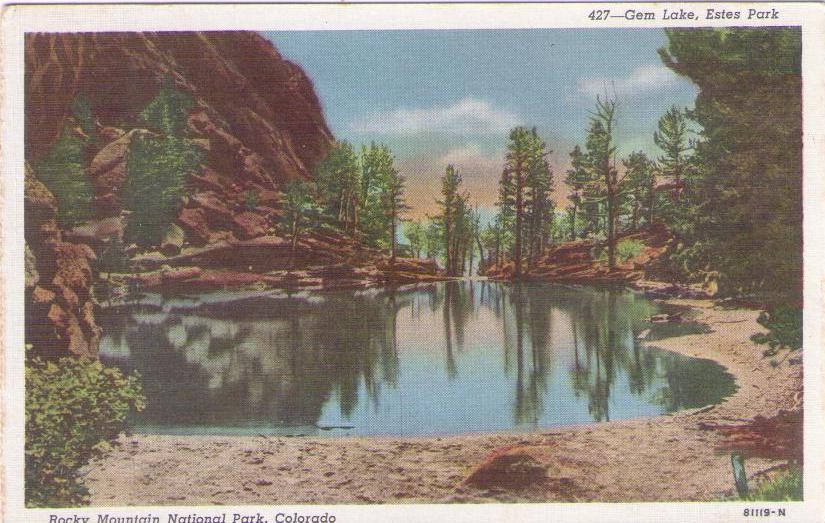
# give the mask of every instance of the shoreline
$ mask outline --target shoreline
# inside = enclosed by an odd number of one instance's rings
[[[762,354],[763,348],[750,341],[750,335],[766,330],[756,322],[758,310],[722,308],[710,300],[668,298],[658,302],[689,307],[711,332],[656,340],[650,346],[719,363],[734,376],[738,390],[718,404],[660,416],[547,428],[525,433],[504,432],[445,436],[369,437],[185,436],[147,435],[122,436],[119,444],[108,456],[90,465],[87,477],[92,506],[151,505],[399,503],[601,501],[719,501],[735,491],[728,454],[716,454],[713,446],[723,439],[719,432],[700,429],[699,424],[740,422],[758,415],[770,416],[782,409],[794,409],[801,403],[802,377],[801,352],[777,357],[776,367]],[[470,487],[462,482],[493,450],[517,447],[547,467],[548,481],[519,489]],[[780,462],[749,458],[745,466],[750,477],[766,472]]]

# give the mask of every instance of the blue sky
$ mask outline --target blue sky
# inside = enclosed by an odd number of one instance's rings
[[[697,91],[691,83],[663,67],[656,50],[667,43],[662,29],[534,29],[526,30],[305,31],[264,33],[285,57],[299,64],[312,80],[324,108],[326,119],[336,137],[358,144],[374,140],[386,143],[394,151],[399,167],[408,179],[408,200],[416,215],[432,211],[439,177],[447,163],[456,163],[472,196],[482,208],[490,208],[494,202],[508,130],[515,125],[536,126],[554,153],[550,156],[557,175],[558,201],[566,195],[561,180],[568,165],[567,154],[574,144],[583,142],[587,121],[597,93],[615,90],[619,103],[618,142],[620,155],[639,149],[658,155],[652,137],[658,119],[669,106],[692,107]]]

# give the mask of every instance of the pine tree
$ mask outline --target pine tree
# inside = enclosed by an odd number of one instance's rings
[[[359,213],[358,222],[365,239],[369,245],[390,249],[392,241],[389,232],[392,227],[392,213],[389,212],[387,192],[393,190],[393,185],[397,183],[398,172],[394,166],[394,159],[387,145],[373,143],[368,147],[362,147],[361,156],[361,182],[359,202]]]
[[[662,117],[658,123],[658,129],[654,134],[654,142],[664,153],[658,160],[663,175],[672,179],[676,187],[675,195],[678,201],[682,180],[686,172],[687,158],[687,153],[691,149],[688,138],[687,120],[684,112],[673,105]]]
[[[522,271],[525,210],[525,188],[531,160],[534,154],[534,137],[530,131],[523,127],[516,127],[510,132],[505,165],[500,186],[502,202],[511,207],[513,215],[513,246],[514,276],[519,279],[522,275]]]
[[[91,218],[93,191],[85,169],[86,161],[86,141],[75,134],[67,127],[52,148],[33,166],[38,177],[55,197],[58,210],[57,219],[61,227],[69,228]]]
[[[320,213],[320,209],[313,194],[313,188],[310,183],[297,179],[286,186],[284,192],[282,222],[290,239],[290,252],[288,264],[288,269],[292,271],[295,267],[297,246],[303,231],[317,224]]]
[[[390,257],[391,266],[395,265],[397,250],[397,229],[400,218],[404,211],[408,209],[404,199],[405,179],[395,168],[391,168],[386,174],[387,178],[385,184],[382,200],[383,208],[389,219]]]
[[[424,252],[427,246],[426,227],[420,220],[412,220],[410,221],[405,221],[403,225],[403,232],[409,243],[412,253],[416,258],[420,258],[423,250]]]
[[[447,275],[457,275],[455,244],[457,223],[462,217],[459,213],[459,208],[461,197],[459,192],[462,181],[460,174],[452,165],[448,165],[441,180],[441,199],[436,202],[441,210],[437,217],[441,230]]]
[[[631,229],[636,230],[644,213],[648,227],[653,224],[655,201],[655,184],[654,165],[643,152],[637,151],[632,153],[623,162],[626,174],[626,191],[627,199],[631,208]]]
[[[161,136],[137,136],[131,144],[127,162],[127,176],[122,190],[124,206],[131,211],[126,233],[129,239],[142,246],[155,245],[161,241],[169,225],[175,220],[180,202],[185,191],[187,177],[199,169],[203,158],[201,151],[186,139],[185,134],[187,115],[193,103],[191,95],[175,89],[171,81],[167,80],[162,87],[158,96],[151,101],[140,115],[141,120],[150,128],[161,133]]]
[[[90,103],[82,93],[74,99],[71,108],[73,122],[77,124],[77,129],[71,123],[67,124],[57,141],[47,153],[35,163],[34,169],[39,178],[55,197],[58,209],[57,220],[62,227],[69,228],[92,218],[93,189],[86,171],[88,166],[87,149],[95,142],[95,125]]]
[[[685,224],[677,230],[682,247],[672,254],[674,267],[695,278],[714,277],[722,294],[757,294],[766,301],[782,301],[801,304],[802,276],[802,123],[801,30],[797,27],[780,28],[667,29],[668,47],[659,51],[666,66],[695,82],[700,91],[690,116],[702,128],[692,162],[697,172],[689,194],[691,202],[685,212]]]
[[[550,196],[553,186],[553,175],[547,157],[551,152],[537,134],[537,130],[533,128],[530,134],[530,154],[525,181],[525,209],[528,246],[528,270],[533,264],[537,256],[541,255],[549,241],[553,218],[554,206]]]
[[[327,213],[334,218],[343,229],[353,233],[357,228],[358,210],[361,193],[361,170],[357,155],[349,142],[343,141],[335,144],[326,157],[316,168],[316,179],[320,196],[323,201]]]
[[[566,171],[565,183],[572,191],[568,197],[571,204],[568,210],[570,223],[570,239],[574,242],[577,238],[576,227],[577,213],[582,203],[583,194],[588,178],[588,174],[586,166],[587,159],[579,145],[575,145],[574,149],[569,154],[571,161],[571,168]]]
[[[613,140],[616,121],[616,103],[615,99],[596,97],[596,108],[591,118],[591,124],[587,138],[587,144],[588,154],[599,184],[605,206],[605,227],[608,256],[608,266],[611,271],[616,268],[616,230],[620,193],[620,182],[615,165],[616,146]]]

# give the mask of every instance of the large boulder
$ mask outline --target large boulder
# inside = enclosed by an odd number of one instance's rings
[[[177,224],[170,224],[167,228],[160,246],[160,252],[166,256],[174,256],[180,253],[183,246],[184,245],[185,235],[184,231]]]
[[[268,231],[269,223],[265,218],[253,212],[246,211],[233,216],[233,231],[238,239],[245,240],[265,235]]]
[[[520,449],[502,449],[491,454],[468,475],[464,482],[468,485],[480,488],[496,488],[517,489],[529,487],[546,481],[548,467],[540,462],[528,452]]]
[[[178,217],[177,223],[183,230],[189,243],[196,246],[203,246],[210,242],[211,232],[206,217],[205,211],[201,208],[183,208]]]
[[[107,144],[92,158],[88,170],[95,193],[95,211],[99,217],[118,217],[122,209],[122,204],[119,194],[126,180],[128,152],[136,139],[154,136],[150,131],[143,129],[134,129],[121,135],[113,141]]]

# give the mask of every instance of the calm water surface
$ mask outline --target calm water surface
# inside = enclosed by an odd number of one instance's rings
[[[690,358],[643,346],[635,337],[647,328],[657,329],[645,320],[658,311],[653,303],[632,292],[545,284],[506,284],[478,281],[439,283],[409,291],[374,290],[370,291],[219,293],[165,299],[156,294],[104,311],[101,357],[109,363],[141,372],[149,407],[130,421],[135,432],[189,434],[373,435],[418,435],[530,430],[545,427],[655,415],[718,402],[735,389],[732,377],[714,362]]]

